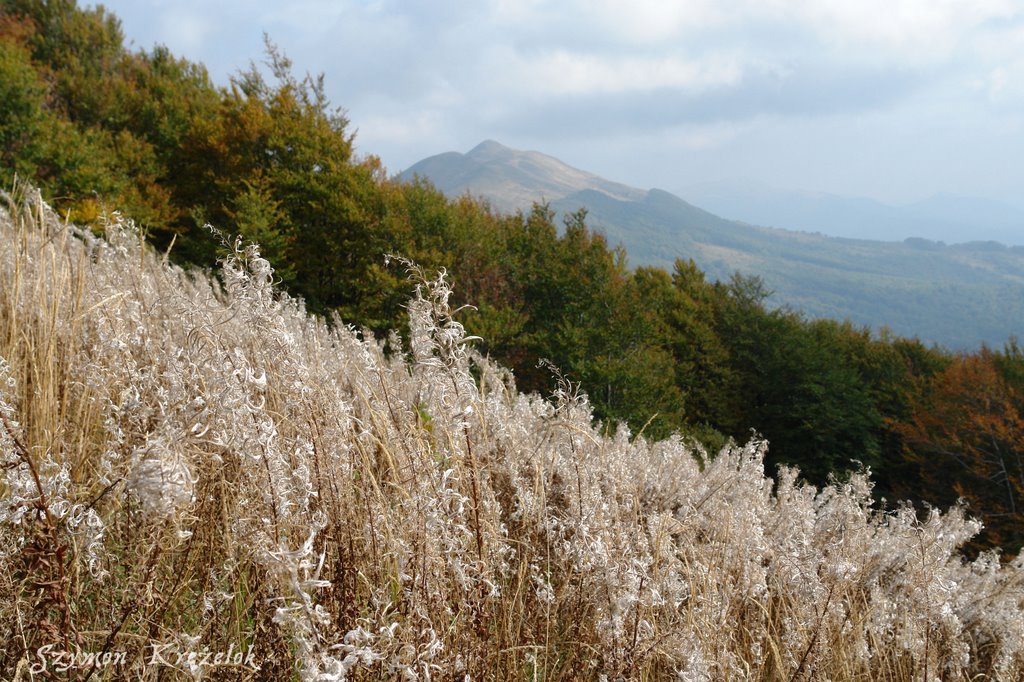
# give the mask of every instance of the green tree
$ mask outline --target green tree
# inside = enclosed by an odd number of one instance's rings
[[[738,277],[718,288],[727,295],[718,317],[718,336],[726,345],[731,370],[735,373],[735,396],[730,410],[721,424],[724,431],[740,440],[752,429],[765,436],[770,444],[768,468],[781,463],[798,465],[804,477],[817,484],[826,483],[829,474],[878,463],[880,451],[878,437],[884,423],[878,411],[863,367],[851,353],[847,342],[851,328],[829,321],[807,322],[797,314],[784,310],[768,310],[764,304],[769,294],[761,280]]]
[[[687,422],[693,426],[702,425],[728,431],[733,425],[733,417],[743,409],[737,405],[742,399],[736,373],[732,367],[728,349],[720,335],[720,324],[727,299],[722,289],[709,284],[693,260],[684,261],[680,259],[676,261],[671,277],[672,293],[659,302],[667,325],[671,350],[676,364],[675,373],[676,381],[685,396]]]
[[[47,129],[53,125],[45,113],[46,87],[32,65],[28,50],[7,35],[0,34],[0,162],[4,175],[2,182],[9,186],[15,174],[29,178],[34,176],[43,153]]]
[[[93,8],[80,9],[74,0],[1,0],[4,13],[30,22],[34,28],[28,42],[32,50],[33,59],[45,69],[48,80],[54,84],[54,96],[65,116],[85,127],[101,126],[121,127],[125,114],[119,111],[110,95],[118,87],[111,87],[120,76],[120,68],[126,56],[123,34],[119,20],[100,5]]]
[[[178,189],[180,198],[196,221],[225,226],[236,225],[266,241],[276,262],[288,264],[286,272],[293,291],[305,297],[312,310],[323,313],[338,311],[347,321],[382,329],[388,325],[380,283],[388,278],[381,265],[384,254],[398,246],[387,242],[375,162],[355,162],[347,118],[327,101],[321,79],[293,77],[289,61],[269,45],[269,66],[275,82],[269,83],[255,66],[235,79],[222,100],[217,116],[197,121],[185,138],[183,179]],[[198,260],[208,260],[209,253],[189,254]],[[197,245],[208,252],[215,245],[209,241]]]

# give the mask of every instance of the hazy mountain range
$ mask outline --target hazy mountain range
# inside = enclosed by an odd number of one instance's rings
[[[979,241],[995,241],[1010,245],[1024,245],[1024,209],[1000,201],[942,193],[907,205],[891,205],[868,198],[781,189],[750,180],[710,182],[684,187],[679,193],[687,200],[726,218],[764,225],[796,230],[825,233],[831,236],[888,241],[899,241],[912,237],[923,237],[948,243]]]
[[[760,190],[734,194],[729,201],[723,186],[704,185],[702,196],[721,213],[753,217],[763,208],[765,219],[727,220],[660,189],[640,190],[574,168],[539,152],[514,150],[489,140],[465,154],[450,152],[426,158],[403,172],[402,178],[426,177],[450,197],[467,193],[487,199],[499,211],[527,210],[535,201],[547,201],[559,214],[587,207],[589,226],[606,234],[611,244],[625,246],[631,265],[655,265],[671,269],[676,258],[691,258],[713,279],[725,279],[735,272],[761,276],[775,293],[772,302],[804,311],[809,316],[842,319],[955,348],[974,348],[983,343],[998,346],[1024,330],[1024,249],[985,240],[954,245],[918,238],[890,241],[828,237],[821,232],[852,232],[862,224],[861,233],[894,238],[920,228],[920,233],[962,234],[963,226],[988,225],[973,232],[990,236],[1012,228],[1013,206],[941,196],[911,207],[892,207],[868,200],[806,194],[787,202],[784,192]],[[754,223],[779,223],[784,219],[813,232],[761,227]],[[972,218],[971,206],[977,207],[978,221]]]

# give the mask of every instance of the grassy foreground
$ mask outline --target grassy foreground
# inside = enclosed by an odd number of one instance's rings
[[[589,404],[562,379],[553,401],[517,394],[509,374],[467,350],[463,327],[453,320],[444,279],[415,272],[408,357],[392,356],[339,323],[330,329],[274,289],[272,268],[253,246],[238,247],[218,282],[181,271],[145,246],[130,222],[115,219],[102,240],[62,222],[32,196],[5,201],[0,216],[0,569],[0,678],[60,679],[445,680],[721,680],[1011,680],[1024,678],[1024,559],[1002,565],[991,553],[966,563],[956,549],[979,528],[955,509],[947,513],[873,512],[867,475],[820,490],[798,484],[795,471],[782,471],[777,486],[762,472],[763,441],[728,449],[711,459],[674,439],[651,444],[622,430],[608,438],[591,426]]]

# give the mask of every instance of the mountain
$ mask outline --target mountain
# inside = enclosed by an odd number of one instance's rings
[[[517,151],[488,140],[464,155],[452,152],[424,159],[401,174],[400,178],[425,177],[450,196],[468,193],[487,199],[497,210],[527,209],[534,201],[546,201],[561,215],[585,206],[589,225],[626,249],[631,264],[671,268],[677,258],[692,258],[711,279],[727,279],[735,272],[760,276],[774,293],[771,302],[801,310],[810,316],[842,319],[957,349],[975,348],[984,343],[997,346],[1024,332],[1024,247],[1009,247],[989,240],[952,245],[914,237],[897,242],[829,237],[822,234],[767,227],[726,219],[662,190],[640,190],[604,179],[540,153]],[[872,212],[885,216],[884,205],[855,200],[843,203],[820,202],[837,212],[831,219],[838,224]],[[941,211],[939,202],[925,202],[915,208],[925,221],[929,211]]]
[[[918,202],[902,206],[891,205],[867,198],[780,189],[759,182],[747,180],[727,180],[690,185],[681,190],[682,195],[715,213],[731,219],[798,230],[827,233],[832,236],[893,241],[922,236],[949,243],[976,241],[994,241],[1024,246],[1024,209],[988,199],[940,194]]]
[[[417,175],[430,179],[435,186],[450,196],[460,195],[468,191],[475,196],[486,198],[495,209],[505,212],[513,212],[520,209],[527,210],[537,201],[553,201],[585,189],[595,190],[622,200],[640,200],[647,193],[569,166],[555,158],[536,152],[514,150],[488,139],[465,154],[450,152],[430,157],[417,163],[401,174],[400,178],[409,179]]]
[[[949,242],[974,241],[994,241],[1014,245],[1024,245],[1024,209],[1001,202],[982,198],[958,196],[941,192],[927,199],[901,208],[909,216],[915,216],[943,227],[947,232],[936,237]]]

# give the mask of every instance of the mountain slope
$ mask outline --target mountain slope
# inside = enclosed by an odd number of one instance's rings
[[[792,306],[812,316],[843,319],[954,348],[974,348],[983,343],[999,345],[1024,331],[1024,248],[984,242],[950,245],[919,239],[891,242],[835,238],[817,234],[762,227],[722,218],[663,191],[634,189],[574,168],[538,152],[519,152],[488,141],[465,154],[449,153],[423,160],[401,175],[406,179],[418,175],[429,179],[450,196],[468,193],[486,198],[499,210],[525,209],[534,201],[547,201],[561,214],[586,207],[590,226],[627,250],[631,264],[671,268],[676,258],[691,258],[713,279],[727,279],[733,272],[761,276],[772,291],[774,304]]]
[[[425,159],[406,170],[400,177],[409,180],[417,175],[430,179],[433,184],[451,197],[466,193],[485,198],[498,210],[508,212],[529,208],[535,201],[553,201],[582,190],[594,190],[619,199],[640,200],[646,193],[619,183],[612,182],[590,173],[571,167],[555,158],[536,152],[514,150],[488,139],[465,154],[450,152]]]

